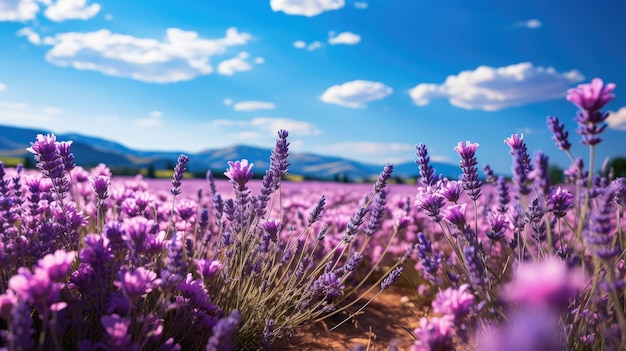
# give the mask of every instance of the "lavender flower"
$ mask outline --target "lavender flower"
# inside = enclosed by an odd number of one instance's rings
[[[346,286],[341,284],[342,280],[340,276],[333,272],[325,272],[316,279],[311,287],[312,296],[318,296],[325,300],[329,300],[341,295],[341,292]]]
[[[559,121],[558,117],[552,116],[547,116],[547,120],[546,122],[549,129],[552,134],[552,139],[560,150],[569,151],[571,147],[571,143],[568,140],[569,133],[564,128],[564,124]]]
[[[274,189],[278,189],[279,184],[280,180],[288,171],[288,165],[289,167],[288,158],[288,148],[290,144],[287,140],[288,135],[288,131],[284,130],[278,130],[278,137],[276,141],[275,146],[270,157],[270,169],[272,173],[273,183]]]
[[[175,167],[172,182],[172,187],[169,191],[174,195],[179,195],[182,191],[180,188],[184,174],[187,169],[186,167],[189,160],[189,156],[182,154],[177,158],[177,163]]]
[[[382,188],[375,196],[374,205],[365,228],[364,231],[366,235],[371,236],[380,228],[382,219],[385,209],[387,190]]]
[[[237,310],[232,310],[229,315],[219,320],[212,328],[212,334],[206,346],[206,351],[215,351],[232,350],[232,337],[238,327],[241,316]]]
[[[466,190],[468,190],[468,194],[471,199],[475,201],[480,197],[481,191],[480,187],[482,183],[478,178],[477,167],[477,160],[475,156],[476,149],[478,148],[479,144],[475,143],[473,144],[468,141],[464,144],[461,142],[453,149],[462,157],[459,165],[463,172],[463,185]]]
[[[321,214],[324,208],[326,199],[325,195],[322,195],[317,202],[315,206],[311,212],[310,213],[308,219],[308,224],[310,225],[316,222],[321,218]]]
[[[270,237],[273,242],[276,243],[278,239],[278,234],[282,228],[283,222],[279,219],[267,219],[269,220],[262,221],[260,225],[263,229]]]
[[[474,295],[469,290],[469,285],[463,284],[456,289],[454,288],[448,288],[445,290],[438,292],[432,303],[433,311],[440,314],[454,316],[454,321],[459,321],[472,312],[472,308],[474,303]]]
[[[130,330],[130,325],[131,323],[129,318],[124,318],[117,315],[108,315],[101,318],[101,322],[108,336],[108,340],[107,341],[110,346],[115,349],[132,349],[132,335]]]
[[[466,208],[466,204],[457,205],[451,206],[447,208],[444,215],[444,219],[456,226],[458,230],[462,231],[465,227],[466,223],[465,214]]]
[[[503,238],[506,230],[509,224],[504,215],[500,212],[490,212],[487,217],[488,225],[489,223],[489,228],[486,235],[490,240],[494,242],[499,240]]]
[[[389,179],[390,178],[394,168],[395,167],[391,164],[386,164],[386,165],[383,170],[378,177],[374,185],[374,192],[378,192],[385,188]]]
[[[419,144],[416,148],[416,154],[418,158],[415,162],[418,164],[421,178],[420,179],[422,183],[426,186],[430,186],[434,185],[436,181],[435,176],[435,171],[429,163],[431,158],[428,155],[427,147],[423,144]]]
[[[555,217],[560,218],[565,217],[567,210],[572,206],[573,202],[573,195],[568,191],[558,186],[550,195],[547,200],[547,212],[553,213]]]
[[[69,150],[72,144],[72,141],[63,141],[61,142],[57,142],[57,146],[59,154],[63,162],[65,171],[69,172],[76,167],[73,153]]]
[[[486,177],[486,182],[489,183],[495,183],[496,179],[496,177],[494,173],[489,164],[485,164],[483,167],[483,172],[485,173]]]
[[[392,284],[399,279],[400,275],[401,275],[403,270],[403,266],[398,266],[392,270],[388,275],[381,283],[381,290],[385,290],[386,289]]]
[[[496,189],[498,196],[498,201],[499,205],[497,211],[501,213],[506,213],[508,210],[507,206],[510,202],[509,189],[508,184],[506,180],[503,176],[498,176],[496,183]]]
[[[246,183],[252,178],[253,174],[252,170],[253,163],[248,163],[248,159],[243,159],[240,161],[228,161],[229,169],[223,174],[229,178],[233,186],[237,186],[239,191],[244,191],[246,188]]]
[[[454,323],[453,316],[445,315],[441,317],[430,317],[432,318],[422,317],[420,320],[420,325],[413,331],[416,338],[415,342],[409,351],[433,351],[454,350],[453,337]]]
[[[528,174],[532,169],[531,161],[527,151],[527,147],[523,140],[523,135],[513,134],[503,142],[510,147],[510,153],[513,157],[513,164],[512,169],[514,182],[517,187],[518,191],[521,195],[528,195],[531,190],[526,183],[528,179]]]
[[[106,176],[100,175],[89,179],[89,182],[96,195],[96,199],[99,205],[100,204],[109,197],[110,178]]]
[[[590,84],[580,84],[577,88],[569,89],[566,98],[580,109],[575,120],[578,125],[577,131],[583,138],[582,143],[589,146],[598,144],[602,139],[597,136],[606,129],[608,125],[604,123],[610,113],[600,111],[606,104],[612,100],[615,96],[612,92],[615,88],[615,84],[611,83],[605,84],[600,78],[594,78]]]
[[[445,179],[438,182],[439,188],[437,194],[443,197],[452,203],[456,204],[460,198],[463,191],[463,183],[458,181],[452,181]]]
[[[147,294],[150,292],[160,284],[161,280],[157,279],[157,275],[155,272],[148,270],[143,267],[139,267],[131,271],[123,271],[119,272],[118,279],[114,283],[117,287],[121,289],[130,300],[134,300],[137,298]]]
[[[441,214],[441,210],[444,205],[443,198],[437,194],[436,190],[429,187],[426,188],[419,188],[416,197],[415,204],[420,208],[424,210],[431,219],[432,221],[439,222],[444,218]]]
[[[41,269],[47,271],[51,281],[60,283],[65,281],[67,277],[68,271],[76,256],[76,252],[66,252],[62,250],[57,250],[54,254],[50,254],[45,256],[37,262],[37,266]]]

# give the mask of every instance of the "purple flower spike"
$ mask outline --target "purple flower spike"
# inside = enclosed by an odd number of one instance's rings
[[[101,175],[91,178],[89,182],[96,195],[97,199],[101,201],[109,197],[110,177]]]
[[[470,198],[475,201],[480,197],[482,183],[478,178],[477,160],[475,154],[479,144],[467,141],[464,145],[461,141],[454,149],[461,158],[459,165],[462,170],[463,174],[462,178],[463,182],[463,186],[468,192]]]
[[[564,124],[559,121],[558,117],[552,116],[547,116],[547,120],[546,122],[548,127],[552,134],[552,139],[560,150],[567,151],[571,149],[571,144],[568,140],[569,133],[564,129]]]
[[[571,102],[582,110],[591,111],[597,111],[601,109],[616,96],[612,93],[616,86],[614,83],[609,83],[605,85],[602,79],[598,78],[594,78],[589,84],[579,84],[577,88],[568,89],[566,99]]]
[[[465,227],[466,223],[465,216],[466,208],[466,204],[465,204],[451,206],[447,208],[444,215],[444,219],[457,227],[461,232]]]
[[[160,284],[160,279],[157,279],[157,274],[142,267],[140,267],[132,271],[120,272],[117,281],[114,282],[115,286],[121,289],[131,300],[147,294]]]
[[[125,348],[130,346],[132,340],[132,336],[129,332],[129,328],[131,323],[129,318],[123,318],[117,315],[109,315],[101,317],[101,322],[104,327],[109,339],[108,340],[109,345],[119,349]]]
[[[252,170],[253,163],[248,163],[248,159],[243,159],[240,161],[228,161],[229,169],[223,174],[229,178],[234,185],[238,185],[240,191],[244,190],[248,181],[252,178],[253,174]]]
[[[269,220],[262,221],[260,225],[263,230],[269,235],[270,235],[271,239],[273,242],[277,242],[278,234],[280,231],[282,227],[283,223],[280,219],[267,219]]]
[[[184,174],[187,169],[186,167],[189,160],[189,156],[182,154],[177,158],[177,164],[174,169],[172,184],[173,186],[169,191],[174,195],[178,195],[182,192],[180,188]]]
[[[566,211],[572,206],[573,200],[573,195],[568,191],[558,187],[549,197],[547,201],[547,211],[553,213],[555,217],[560,218],[564,217],[566,215]]]
[[[430,164],[430,158],[428,155],[427,147],[423,144],[419,144],[416,148],[416,154],[419,158],[415,161],[418,165],[419,169],[421,178],[420,179],[423,184],[427,186],[431,186],[435,184],[435,172],[433,168]]]
[[[206,346],[206,351],[213,351],[232,350],[232,336],[238,327],[241,315],[237,310],[232,310],[229,315],[219,320],[212,328],[212,335],[209,339],[208,343]]]
[[[205,280],[211,277],[221,270],[223,265],[219,260],[194,259],[195,265],[196,265],[198,274],[201,275]]]

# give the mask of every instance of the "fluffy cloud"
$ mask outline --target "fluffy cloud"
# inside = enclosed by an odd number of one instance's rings
[[[337,85],[331,86],[325,91],[321,97],[322,101],[351,108],[365,108],[367,103],[376,100],[383,99],[392,93],[393,89],[380,82],[376,82],[361,80],[356,80]]]
[[[626,131],[626,107],[622,107],[617,111],[615,112],[611,111],[606,121],[610,128],[623,131]]]
[[[342,8],[346,5],[344,0],[270,0],[270,6],[273,12],[277,12],[281,11],[289,15],[300,15],[310,17],[318,15],[326,11],[337,10]]]
[[[210,122],[210,127],[220,129],[220,135],[229,134],[238,134],[245,133],[249,136],[266,137],[273,139],[279,129],[289,130],[290,135],[303,136],[315,135],[320,133],[319,129],[313,124],[308,122],[286,118],[264,117],[257,117],[250,120],[216,119]]]
[[[339,44],[354,45],[358,44],[361,40],[361,37],[357,34],[349,32],[344,32],[340,33],[335,36],[333,32],[332,32],[328,34],[330,35],[328,40],[329,44],[334,45]]]
[[[40,8],[36,0],[0,0],[0,21],[12,21],[19,22],[26,21],[34,19]]]
[[[452,105],[465,109],[481,109],[487,111],[495,111],[509,107],[539,102],[563,97],[570,86],[585,79],[579,71],[575,70],[559,73],[553,68],[536,67],[531,63],[526,62],[508,66],[495,68],[487,66],[481,66],[472,71],[463,71],[457,75],[448,76],[443,84],[430,84],[422,83],[410,90],[410,95],[414,103],[419,106],[424,106],[434,99],[447,98]]]
[[[77,19],[86,20],[96,15],[100,11],[101,7],[100,5],[96,3],[89,5],[86,4],[86,0],[58,0],[58,1],[51,3],[44,12],[45,16],[52,21],[59,22],[71,19]],[[48,2],[48,0],[43,2]]]
[[[159,110],[155,110],[150,113],[148,117],[136,120],[135,119],[135,124],[141,126],[147,127],[151,127],[158,126],[162,124],[162,114]]]
[[[231,76],[238,72],[248,71],[252,69],[251,65],[247,61],[250,55],[246,52],[242,52],[233,58],[225,60],[220,63],[217,68],[218,73],[223,75],[227,75]]]
[[[18,36],[25,36],[29,42],[33,44],[38,45],[41,43],[41,38],[39,34],[35,32],[32,28],[28,27],[27,27],[20,29],[17,33]]]
[[[56,117],[59,113],[60,109],[54,108],[54,110],[49,108],[42,108],[31,106],[25,103],[19,102],[10,102],[0,100],[0,123],[4,124],[21,126],[35,128],[47,128],[59,122]]]
[[[234,103],[233,109],[237,111],[254,111],[264,109],[273,109],[275,108],[275,104],[271,102],[255,101],[242,101],[235,104]]]
[[[5,91],[7,89],[7,85],[3,83],[0,82],[0,92],[3,91]]]
[[[315,41],[309,44],[302,40],[298,40],[293,43],[293,47],[300,49],[305,49],[309,51],[313,51],[321,47],[322,43],[318,41]]]
[[[167,83],[190,80],[198,76],[212,73],[213,67],[208,63],[211,57],[225,53],[228,47],[246,44],[251,38],[250,34],[238,32],[237,28],[229,28],[224,38],[212,39],[199,38],[198,32],[169,28],[163,41],[149,38],[139,38],[129,35],[113,33],[105,29],[93,32],[82,33],[70,32],[44,38],[43,44],[53,46],[46,54],[46,59],[53,64],[65,67],[69,66],[81,70],[93,70],[108,75],[133,79],[151,83]],[[236,64],[226,63],[223,71],[241,69]]]
[[[355,8],[362,9],[367,9],[368,7],[368,3],[359,1],[355,1],[353,5],[354,5]]]

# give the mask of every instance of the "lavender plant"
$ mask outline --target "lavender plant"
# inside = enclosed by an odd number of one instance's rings
[[[321,226],[327,199],[322,195],[310,211],[308,221],[302,216],[288,216],[281,203],[281,179],[288,171],[288,132],[281,129],[258,195],[247,186],[253,175],[253,164],[244,159],[230,162],[225,174],[231,183],[235,198],[223,199],[217,190],[211,173],[207,173],[210,201],[206,201],[200,190],[196,198],[184,196],[182,185],[189,158],[184,154],[178,158],[168,193],[151,192],[141,179],[118,184],[104,164],[89,171],[75,165],[70,142],[59,142],[54,135],[39,135],[28,150],[34,154],[39,173],[24,177],[20,166],[10,178],[0,162],[0,292],[1,344],[11,350],[184,350],[277,349],[294,341],[300,327],[345,313],[365,294],[374,289],[384,290],[400,276],[403,260],[385,266],[389,276],[380,273],[382,262],[394,236],[402,227],[397,227],[376,261],[365,262],[364,257],[370,241],[381,228],[385,210],[388,180],[393,170],[391,164],[384,168],[370,193],[343,230],[340,240],[326,244],[327,225]],[[357,267],[365,263],[364,269],[356,276]],[[292,222],[301,217],[303,225]]]
[[[513,134],[503,142],[509,146],[512,157],[512,184],[494,173],[487,164],[484,168],[488,181],[482,185],[476,176],[475,155],[477,144],[461,143],[455,148],[461,158],[463,196],[450,196],[451,181],[444,179],[438,183],[430,180],[434,171],[428,165],[424,145],[418,146],[418,163],[423,176],[428,178],[418,190],[415,204],[431,222],[421,222],[417,251],[417,268],[437,293],[432,303],[432,315],[421,319],[413,334],[416,339],[411,350],[622,350],[626,349],[626,273],[623,216],[624,178],[610,179],[595,171],[594,150],[600,143],[609,113],[601,111],[613,98],[614,84],[606,84],[598,78],[567,91],[567,99],[580,109],[575,118],[582,144],[590,147],[586,170],[581,158],[573,158],[568,132],[557,116],[547,116],[547,124],[557,148],[565,152],[572,162],[566,184],[551,184],[547,176],[548,158],[544,153],[537,152],[533,163],[522,135]],[[496,195],[478,198],[481,193]]]

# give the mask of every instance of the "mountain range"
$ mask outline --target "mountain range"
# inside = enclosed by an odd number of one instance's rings
[[[221,174],[227,167],[227,162],[245,158],[254,163],[254,170],[260,172],[268,168],[271,149],[267,149],[243,145],[207,150],[196,153],[189,153],[182,151],[145,151],[135,150],[110,140],[73,133],[55,134],[58,141],[73,141],[71,148],[77,164],[87,168],[103,163],[112,168],[146,168],[151,166],[157,169],[166,169],[175,165],[178,156],[182,153],[188,155],[190,159],[188,167],[191,172],[204,172],[208,169]],[[375,177],[382,171],[384,164],[368,164],[342,158],[305,153],[289,153],[289,173],[320,179],[332,179],[339,176],[346,177],[352,180],[368,180]],[[0,157],[32,157],[26,149],[36,140],[37,134],[54,134],[49,131],[0,125]],[[393,177],[414,178],[419,174],[418,167],[413,161],[394,165]],[[456,179],[460,173],[459,166],[447,163],[431,162],[437,173],[442,174],[452,179]]]

